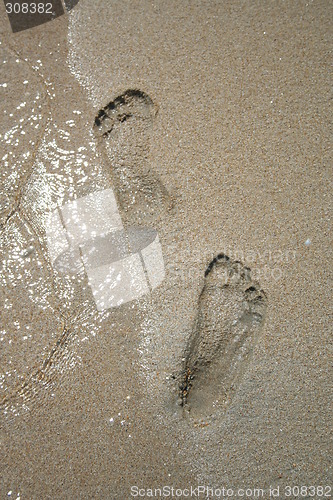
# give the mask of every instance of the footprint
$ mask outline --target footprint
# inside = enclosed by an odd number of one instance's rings
[[[123,94],[119,96],[98,112],[94,125],[94,133],[99,145],[103,151],[110,166],[113,183],[120,207],[124,214],[124,221],[128,220],[131,224],[136,223],[147,223],[159,219],[164,212],[172,206],[171,197],[157,175],[150,170],[149,165],[150,138],[153,123],[157,110],[151,98],[146,94],[138,90],[128,90]]]
[[[230,403],[247,368],[265,318],[267,303],[266,294],[260,289],[258,284],[251,281],[250,270],[239,262],[233,261],[226,255],[220,253],[209,265],[205,273],[205,283],[199,299],[198,314],[185,354],[184,368],[180,378],[180,404],[190,415],[197,419],[208,417],[217,411],[225,411]]]

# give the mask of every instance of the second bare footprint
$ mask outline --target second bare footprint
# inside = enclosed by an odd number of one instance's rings
[[[248,367],[254,347],[258,339],[265,317],[267,305],[267,299],[265,293],[260,289],[259,285],[251,280],[250,269],[220,253],[209,265],[205,274],[205,283],[199,299],[197,318],[185,352],[184,368],[180,377],[180,403],[186,413],[197,419],[208,417],[217,411],[225,411],[229,405]]]
[[[106,157],[106,161],[109,165],[115,192],[122,211],[124,215],[124,220],[131,224],[151,224],[162,216],[171,205],[171,198],[158,175],[150,169],[149,157],[151,134],[154,119],[156,115],[157,109],[149,96],[142,91],[130,89],[120,95],[99,111],[95,119],[94,132],[100,146]]]

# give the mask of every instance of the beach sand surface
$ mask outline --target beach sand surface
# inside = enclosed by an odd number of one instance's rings
[[[330,72],[332,8],[326,1],[222,1],[181,2],[81,0],[71,12],[41,26],[13,34],[1,4],[1,91],[3,160],[1,170],[1,361],[1,498],[131,498],[131,486],[146,488],[169,486],[182,489],[200,484],[220,488],[260,488],[269,499],[269,487],[278,488],[283,499],[286,486],[329,486],[331,478],[330,424],[331,276],[332,242],[329,230],[331,181]],[[93,132],[94,120],[100,109],[129,89],[138,89],[150,97],[156,109],[149,131],[138,129],[137,136],[115,137],[114,162],[140,157],[169,193],[171,204],[143,224],[157,230],[163,253],[165,280],[152,292],[118,307],[98,312],[85,273],[64,275],[54,269],[49,257],[45,231],[48,214],[67,202],[111,187],[118,194],[108,157]],[[200,419],[190,418],[177,403],[177,382],[172,378],[182,370],[184,353],[196,319],[207,266],[221,252],[247,266],[267,297],[267,312],[253,355],[226,410]],[[119,209],[125,226],[131,227],[131,214]]]

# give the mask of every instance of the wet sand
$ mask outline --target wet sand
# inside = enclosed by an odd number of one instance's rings
[[[280,487],[280,499],[286,486],[328,485],[331,478],[329,431],[331,326],[329,319],[332,243],[329,231],[330,138],[329,85],[330,24],[332,11],[326,2],[186,2],[129,3],[81,0],[70,14],[30,30],[12,34],[2,6],[1,51],[5,69],[1,75],[2,106],[1,140],[4,150],[1,172],[1,350],[1,497],[22,498],[130,498],[133,484],[146,488],[168,485],[183,489],[200,484],[223,488],[263,488],[268,499],[270,487]],[[98,111],[128,89],[138,89],[150,96],[158,111],[150,130],[147,162],[168,191],[174,203],[153,220],[162,246],[166,278],[152,293],[114,309],[98,313],[85,274],[63,276],[51,267],[44,230],[49,212],[69,201],[114,186],[107,157],[99,148],[92,128]],[[267,315],[252,358],[226,411],[201,420],[186,418],[177,404],[177,388],[172,376],[181,371],[184,354],[196,317],[207,265],[220,252],[247,265],[267,296]]]

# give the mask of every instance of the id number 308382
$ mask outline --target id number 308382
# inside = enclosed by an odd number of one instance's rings
[[[23,4],[17,3],[9,3],[9,2],[5,4],[7,14],[36,14],[34,13],[43,14],[52,14],[53,10],[53,6],[52,3],[21,3]]]

